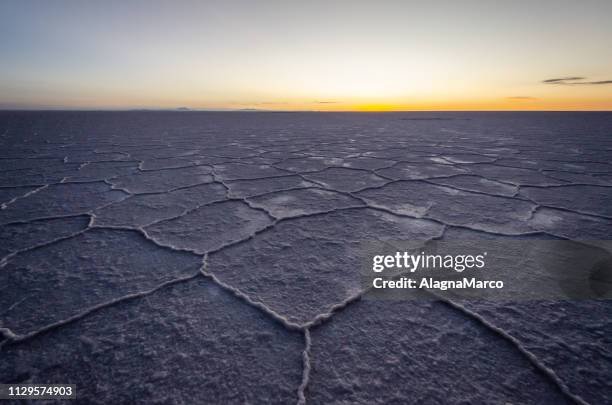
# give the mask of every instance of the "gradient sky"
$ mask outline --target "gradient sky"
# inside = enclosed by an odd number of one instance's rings
[[[0,108],[73,108],[82,109],[166,108],[327,110],[534,110],[612,110],[612,1],[519,0],[511,1],[482,0],[372,1],[232,1],[120,1],[0,0]]]

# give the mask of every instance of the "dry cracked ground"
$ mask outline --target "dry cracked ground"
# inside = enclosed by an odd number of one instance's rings
[[[390,114],[101,112],[0,112],[0,383],[75,383],[80,403],[367,404],[513,404],[612,403],[612,303],[608,301],[461,302],[445,301],[375,301],[361,299],[359,246],[362,241],[393,239],[529,238],[612,239],[612,115],[604,113],[404,113]]]

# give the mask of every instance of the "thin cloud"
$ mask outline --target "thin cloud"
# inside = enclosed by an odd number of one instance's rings
[[[316,101],[315,99],[314,103],[319,104],[335,104],[339,102],[337,101]]]
[[[592,81],[584,81],[588,78],[584,77],[565,77],[563,78],[556,78],[543,80],[542,83],[548,84],[565,85],[603,85],[612,84],[612,80]]]
[[[554,84],[570,84],[566,82],[581,80],[585,80],[587,78],[583,77],[562,77],[564,78],[559,78],[547,79],[542,81],[543,83]]]
[[[513,100],[520,100],[533,101],[538,100],[538,98],[529,96],[509,96],[511,97],[506,97],[506,99]]]

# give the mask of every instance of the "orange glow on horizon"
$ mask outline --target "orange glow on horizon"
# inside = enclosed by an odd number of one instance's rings
[[[32,104],[24,103],[15,109],[121,110],[140,109],[174,109],[185,107],[194,110],[219,110],[297,111],[344,112],[458,111],[612,111],[612,100],[604,98],[591,99],[586,97],[579,99],[559,98],[513,97],[493,99],[461,100],[448,99],[443,101],[424,98],[412,100],[408,102],[400,99],[391,99],[387,100],[380,98],[374,100],[362,99],[345,101],[337,98],[332,101],[312,101],[293,99],[289,101],[240,103],[233,102],[207,103],[192,97],[181,95],[166,97],[160,96],[154,97],[126,97],[119,101],[115,98],[101,99],[92,102],[88,99],[75,100],[70,103],[57,104],[51,98],[40,104]]]
[[[472,102],[468,101],[458,102],[428,102],[400,103],[385,103],[379,102],[365,103],[343,103],[325,104],[301,103],[267,104],[264,109],[257,105],[248,107],[259,110],[284,111],[310,111],[333,112],[375,112],[430,111],[612,111],[612,100],[578,100],[574,101],[562,100],[553,101],[541,100],[500,100],[492,101]]]

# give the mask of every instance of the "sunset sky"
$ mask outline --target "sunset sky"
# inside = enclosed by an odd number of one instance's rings
[[[253,1],[59,1],[0,0],[0,108],[105,109],[155,108],[307,110],[612,110],[612,1],[535,1],[467,1]]]

